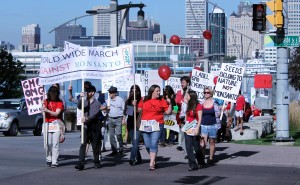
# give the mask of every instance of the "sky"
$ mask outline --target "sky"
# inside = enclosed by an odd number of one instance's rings
[[[21,43],[21,32],[22,26],[25,26],[29,24],[39,24],[41,31],[41,43],[46,44],[54,44],[54,31],[50,34],[48,33],[56,27],[65,22],[79,16],[84,15],[86,10],[91,10],[93,6],[104,5],[109,5],[110,0],[29,0],[8,0],[0,6],[0,41],[4,41],[9,42],[17,46]],[[185,32],[185,0],[131,0],[132,3],[138,3],[142,2],[148,6],[144,8],[145,16],[153,19],[159,22],[161,26],[161,33],[166,34],[168,39],[172,35],[177,35],[184,38]],[[208,0],[211,2],[216,4],[224,9],[226,14],[230,15],[233,11],[237,11],[238,4],[242,0]],[[76,24],[80,24],[87,28],[87,35],[92,35],[93,29],[93,18],[92,17],[87,17],[77,20]],[[130,11],[130,18],[136,18],[138,8],[132,8]],[[129,0],[119,0],[118,4],[125,4],[129,3]],[[253,3],[258,3],[258,0],[249,0]],[[209,13],[212,9],[212,6],[209,7]]]

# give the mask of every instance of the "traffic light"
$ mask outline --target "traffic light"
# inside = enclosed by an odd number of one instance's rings
[[[253,4],[253,9],[252,30],[255,31],[265,31],[266,29],[266,6],[263,4]]]
[[[268,2],[266,2],[266,4],[274,14],[266,16],[267,20],[280,31],[281,30],[283,29],[284,25],[283,7],[283,0],[272,0]]]

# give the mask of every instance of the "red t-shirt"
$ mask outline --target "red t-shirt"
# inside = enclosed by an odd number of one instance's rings
[[[56,112],[57,109],[61,109],[63,111],[64,110],[64,106],[62,101],[49,101],[49,103],[46,99],[46,101],[44,101],[45,108],[49,109],[51,111]],[[46,113],[46,120],[44,121],[48,122],[52,122],[58,119],[62,120],[62,111],[59,116],[57,117],[54,116],[48,113]]]
[[[226,107],[226,108],[224,109],[229,111],[231,107],[231,102],[229,102]]]
[[[236,103],[236,109],[237,111],[244,110],[245,103],[245,99],[244,96],[240,95],[241,96],[238,96]]]
[[[188,112],[187,111],[186,117],[186,121],[191,122],[196,119],[198,122],[199,118],[198,115],[198,111],[202,110],[202,107],[199,103],[196,108],[196,112],[195,114],[192,110]],[[196,118],[195,116],[196,113]]]
[[[169,105],[166,100],[162,99],[151,99],[146,101],[141,101],[139,102],[138,107],[142,109],[142,115],[141,119],[144,120],[155,120],[161,124],[164,124],[164,112],[168,111]]]

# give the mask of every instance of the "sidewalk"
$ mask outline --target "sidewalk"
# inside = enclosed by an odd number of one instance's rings
[[[248,165],[261,166],[266,166],[289,167],[295,167],[300,168],[300,147],[276,146],[266,146],[248,145],[229,143],[221,143],[216,145],[216,149],[215,158],[218,164]],[[169,161],[183,163],[187,163],[187,159],[184,159],[185,155],[183,151],[176,150],[176,145],[169,147],[159,147],[158,156],[165,158],[170,158]],[[145,150],[143,145],[141,153],[144,160],[149,158],[149,157]],[[208,157],[208,148],[206,158]],[[126,157],[128,157],[128,152]]]

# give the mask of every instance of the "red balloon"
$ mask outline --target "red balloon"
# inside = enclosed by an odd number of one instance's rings
[[[161,79],[162,78],[164,80],[168,80],[168,78],[169,78],[171,74],[171,70],[169,66],[163,65],[164,66],[160,66],[158,70],[158,73]]]
[[[181,44],[180,43],[180,37],[176,35],[172,35],[170,39],[170,43],[177,45]]]
[[[209,30],[205,30],[203,33],[203,37],[208,40],[211,40],[212,36],[212,34]]]
[[[218,76],[215,76],[213,80],[214,84],[216,85],[216,84],[218,80]]]

